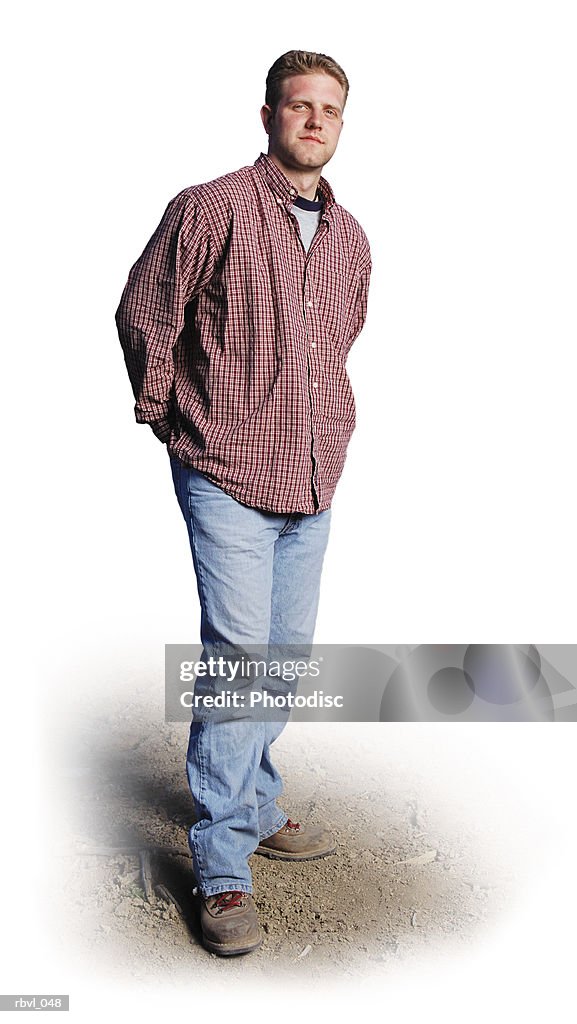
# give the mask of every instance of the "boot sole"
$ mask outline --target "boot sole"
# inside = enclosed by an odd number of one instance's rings
[[[209,940],[203,939],[203,943],[206,949],[221,956],[229,956],[242,955],[253,951],[259,948],[263,942],[263,938],[259,938],[258,942],[244,947],[231,948],[230,945],[214,943]]]
[[[312,861],[322,859],[335,853],[337,848],[336,846],[328,850],[312,854],[293,854],[258,846],[254,853],[268,857],[270,859],[288,861]]]

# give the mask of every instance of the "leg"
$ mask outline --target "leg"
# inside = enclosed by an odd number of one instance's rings
[[[205,658],[220,644],[248,647],[268,644],[275,540],[288,519],[241,505],[202,475],[171,458],[171,468],[176,492],[187,526],[197,580],[201,609],[201,637]],[[265,723],[236,719],[228,720],[210,715],[205,719],[192,722],[187,757],[187,772],[198,818],[189,835],[194,870],[203,897],[234,890],[251,893],[252,881],[247,859],[259,842],[259,815],[255,779],[265,743]],[[287,818],[273,804],[282,787],[277,773],[262,781],[269,810],[270,827],[279,829]]]
[[[303,514],[295,517],[288,527],[280,532],[274,550],[272,595],[269,640],[270,644],[312,645],[318,608],[322,567],[329,536],[331,510],[328,509],[316,515]]]
[[[272,651],[278,647],[281,660],[285,646],[290,647],[286,656],[291,657],[290,645],[304,647],[306,656],[312,644],[319,600],[322,566],[330,529],[330,509],[316,515],[299,514],[291,517],[289,522],[280,533],[275,543],[274,553],[269,644]],[[261,840],[269,837],[278,829],[273,826],[278,817],[276,804],[269,802],[269,795],[280,778],[271,760],[270,747],[286,724],[286,717],[278,721],[264,722],[265,738],[263,753],[257,774],[256,788],[259,805],[259,831]]]

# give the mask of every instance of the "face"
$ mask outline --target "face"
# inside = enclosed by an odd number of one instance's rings
[[[321,169],[331,158],[336,149],[343,124],[344,89],[336,79],[326,73],[312,73],[289,77],[282,82],[282,92],[275,114],[267,104],[260,109],[263,124],[269,136],[269,155],[275,155],[285,167],[301,171]]]

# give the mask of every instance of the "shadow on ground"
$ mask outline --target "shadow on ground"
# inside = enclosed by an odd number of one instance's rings
[[[313,978],[326,972],[353,973],[421,954],[448,941],[468,941],[509,899],[509,881],[501,861],[484,848],[473,816],[455,818],[419,787],[419,781],[361,726],[321,727],[290,723],[275,746],[278,766],[286,782],[283,804],[292,819],[329,823],[337,839],[337,854],[320,861],[296,864],[251,857],[256,902],[267,939],[259,951],[228,963],[227,971],[275,969]],[[59,767],[63,797],[70,810],[68,840],[56,859],[60,898],[70,909],[63,941],[73,940],[97,952],[102,964],[139,978],[157,970],[187,971],[192,963],[221,971],[223,960],[203,950],[187,838],[193,814],[184,768],[188,726],[164,724],[161,709],[142,697],[112,703],[79,717],[66,736]],[[148,851],[149,886],[143,876],[141,851]],[[77,935],[71,926],[80,907],[83,924]]]

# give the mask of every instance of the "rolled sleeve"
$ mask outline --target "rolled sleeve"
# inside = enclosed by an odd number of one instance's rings
[[[171,397],[174,375],[173,348],[183,327],[186,304],[205,287],[214,272],[215,258],[211,236],[202,211],[185,190],[177,195],[168,205],[160,223],[140,257],[131,269],[116,314],[116,324],[135,401],[134,411],[137,422],[150,424],[156,436],[165,442],[170,436]]]

